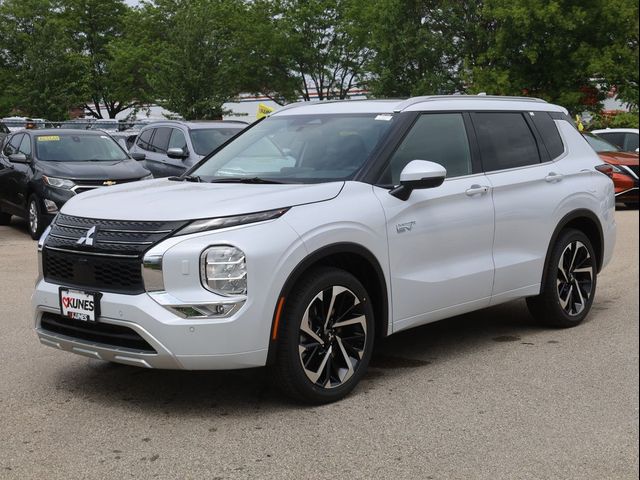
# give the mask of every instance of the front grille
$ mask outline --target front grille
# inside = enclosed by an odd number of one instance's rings
[[[118,347],[136,350],[147,353],[157,353],[155,349],[135,331],[127,327],[99,322],[91,322],[75,320],[59,315],[48,313],[44,313],[41,319],[41,329],[48,332],[62,335],[76,339],[88,341],[101,344],[110,347]]]
[[[93,289],[98,291],[131,294],[144,293],[144,288],[141,271],[141,261],[137,258],[128,258],[93,256],[45,248],[43,254],[44,277],[47,281],[67,286]]]
[[[186,222],[136,221],[127,221],[83,218],[60,214],[56,219],[44,245],[43,254],[43,271],[45,280],[62,285],[107,292],[130,294],[138,294],[144,291],[141,269],[142,257],[147,250],[183,226]],[[77,243],[94,227],[95,231],[88,242]]]

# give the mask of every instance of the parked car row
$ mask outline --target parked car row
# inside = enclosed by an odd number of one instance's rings
[[[75,195],[96,188],[134,181],[182,174],[206,155],[230,139],[247,125],[241,122],[167,122],[148,124],[140,132],[120,131],[105,131],[97,127],[86,130],[64,129],[48,129],[20,130],[13,133],[5,132],[6,139],[0,143],[0,224],[9,224],[12,214],[27,219],[29,232],[34,239],[38,238],[65,202]]]

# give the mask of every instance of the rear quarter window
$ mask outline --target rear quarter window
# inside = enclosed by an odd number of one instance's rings
[[[529,114],[545,145],[551,159],[555,159],[564,153],[564,145],[554,120],[551,117],[548,112],[530,112]]]

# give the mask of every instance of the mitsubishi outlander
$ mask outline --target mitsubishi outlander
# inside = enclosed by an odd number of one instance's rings
[[[536,99],[511,97],[433,96],[404,100],[373,100],[293,104],[248,128],[180,176],[97,189],[68,201],[39,241],[40,273],[33,297],[36,333],[43,345],[106,361],[157,369],[230,369],[270,366],[276,381],[289,396],[310,403],[335,402],[353,389],[365,373],[375,340],[420,325],[524,297],[534,317],[552,327],[574,327],[585,319],[595,298],[598,272],[610,261],[615,243],[614,196],[611,165],[605,165],[572,124],[565,109]]]

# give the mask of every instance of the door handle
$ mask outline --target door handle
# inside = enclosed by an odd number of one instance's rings
[[[465,192],[467,196],[471,196],[480,194],[484,194],[488,192],[489,191],[489,187],[487,186],[483,186],[475,184],[468,189]]]
[[[559,174],[555,172],[551,172],[545,177],[545,181],[551,183],[558,182],[562,180],[563,176],[562,174]]]

